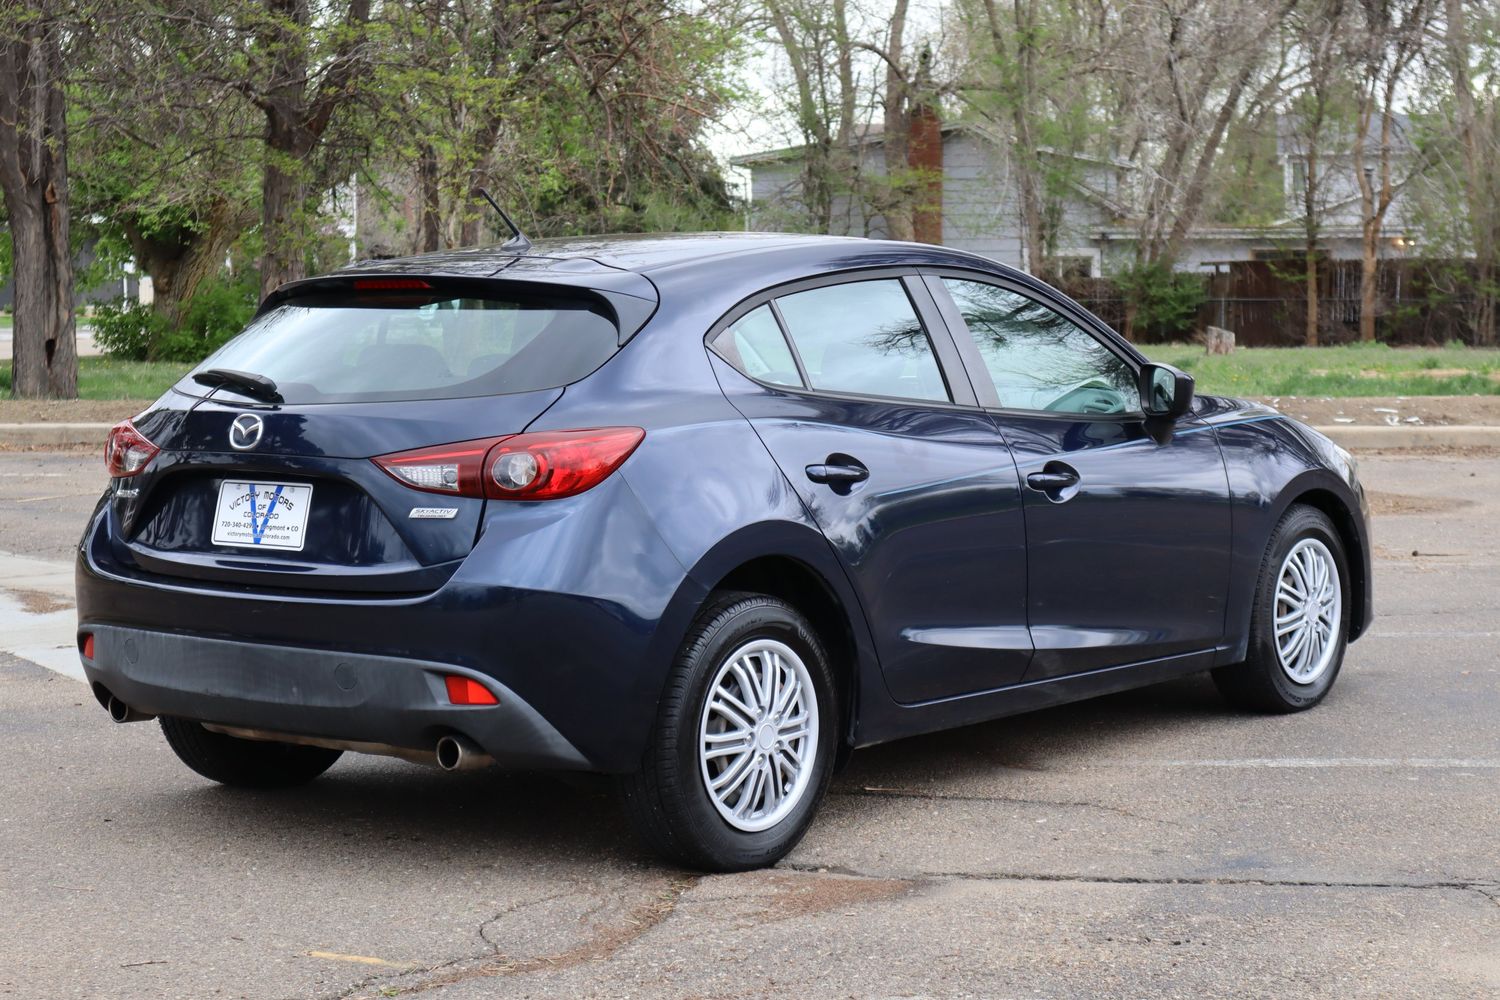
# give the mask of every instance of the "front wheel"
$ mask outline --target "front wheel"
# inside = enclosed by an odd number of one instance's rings
[[[1212,671],[1217,688],[1234,705],[1259,711],[1292,712],[1313,707],[1328,694],[1341,668],[1349,633],[1348,571],[1343,542],[1328,517],[1316,508],[1298,505],[1288,509],[1273,533],[1254,598],[1246,661]]]
[[[740,871],[770,865],[786,855],[804,835],[827,788],[834,761],[838,724],[833,681],[823,645],[806,619],[787,603],[764,595],[726,594],[711,602],[699,616],[676,661],[659,708],[652,740],[638,771],[621,782],[626,811],[645,840],[664,857],[687,866],[710,871]]]

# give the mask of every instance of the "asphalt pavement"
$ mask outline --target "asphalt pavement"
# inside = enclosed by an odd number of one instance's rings
[[[1377,618],[1322,707],[1290,718],[1234,714],[1204,677],[856,752],[804,843],[776,870],[710,878],[663,867],[636,845],[605,783],[497,773],[444,774],[400,761],[348,756],[312,786],[278,795],[223,789],[196,778],[173,758],[154,724],[113,726],[78,681],[34,662],[68,641],[67,558],[104,478],[96,454],[0,453],[0,612],[0,711],[0,997],[343,998],[619,997],[1372,998],[1500,998],[1500,531],[1500,459],[1490,455],[1364,455],[1361,472],[1375,499]]]

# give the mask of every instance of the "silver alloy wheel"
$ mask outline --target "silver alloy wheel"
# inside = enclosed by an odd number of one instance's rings
[[[701,774],[710,799],[723,819],[735,829],[751,833],[768,829],[783,821],[803,798],[815,772],[819,730],[817,695],[808,669],[797,653],[781,642],[757,638],[737,648],[722,664],[710,685],[700,722],[699,753]]]
[[[1274,623],[1274,637],[1280,667],[1293,682],[1302,685],[1314,683],[1330,668],[1338,647],[1337,634],[1342,618],[1342,595],[1337,565],[1331,552],[1323,542],[1315,538],[1305,538],[1294,545],[1283,561],[1277,580]]]

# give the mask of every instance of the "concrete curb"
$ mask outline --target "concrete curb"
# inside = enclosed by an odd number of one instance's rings
[[[1334,425],[1315,428],[1337,443],[1349,449],[1414,449],[1444,447],[1500,447],[1500,426],[1455,425],[1445,426],[1394,426]],[[28,423],[0,423],[0,446],[56,446],[102,446],[112,423],[63,423],[33,422]]]
[[[112,423],[93,423],[30,422],[26,423],[0,423],[0,446],[57,446],[96,445],[102,448]]]
[[[1333,425],[1314,428],[1340,445],[1351,450],[1408,449],[1451,447],[1500,447],[1500,426],[1459,425],[1437,426],[1417,426],[1413,425],[1385,426]]]

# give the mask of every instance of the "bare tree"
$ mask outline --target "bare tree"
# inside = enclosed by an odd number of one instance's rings
[[[1500,248],[1500,186],[1496,180],[1494,165],[1500,153],[1500,95],[1492,78],[1483,100],[1479,99],[1474,70],[1475,54],[1468,13],[1464,0],[1444,0],[1444,59],[1452,91],[1455,128],[1461,166],[1465,226],[1475,263],[1475,304],[1472,322],[1476,342],[1489,345],[1496,341],[1497,252]],[[1487,10],[1490,31],[1500,29],[1500,19],[1491,7]]]
[[[52,2],[8,2],[0,10],[0,178],[12,239],[15,288],[12,394],[17,397],[76,398],[77,366],[67,164],[68,137],[65,86],[64,43],[69,30]]]
[[[1286,116],[1278,137],[1290,146],[1294,165],[1291,195],[1300,202],[1305,290],[1304,344],[1317,347],[1321,329],[1319,275],[1323,218],[1327,208],[1325,188],[1349,133],[1343,115],[1346,84],[1351,71],[1344,34],[1348,26],[1345,0],[1302,0],[1288,18],[1289,38],[1299,52],[1305,67],[1298,85],[1289,96],[1290,114]]]
[[[1362,241],[1360,339],[1367,342],[1376,340],[1379,253],[1386,216],[1404,178],[1394,177],[1395,161],[1409,142],[1398,122],[1397,99],[1421,51],[1434,10],[1433,0],[1359,0],[1361,17],[1357,30],[1352,33],[1352,54],[1362,74],[1357,87],[1357,117],[1352,149],[1355,176],[1360,190]]]

